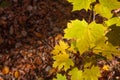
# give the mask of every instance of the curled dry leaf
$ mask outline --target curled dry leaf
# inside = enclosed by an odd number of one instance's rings
[[[20,72],[19,71],[15,71],[14,73],[14,77],[17,78],[20,76]]]

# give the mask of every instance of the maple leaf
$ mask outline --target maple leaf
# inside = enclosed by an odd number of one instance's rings
[[[114,17],[104,22],[108,25],[106,26],[110,26],[116,24],[116,26],[120,26],[120,18],[116,17]]]
[[[110,12],[113,10],[120,8],[120,2],[119,2],[116,0],[99,0],[100,3],[99,3],[95,5],[95,9],[94,9],[96,13],[102,15],[104,17],[108,18],[108,19],[112,17],[113,14]]]
[[[64,38],[71,39],[75,39],[76,41],[76,46],[80,52],[81,54],[86,51],[90,49],[88,48],[92,47],[89,45],[93,44],[98,40],[100,40],[98,39],[104,36],[105,27],[104,29],[104,26],[101,24],[97,24],[94,22],[93,22],[89,24],[84,20],[83,21],[77,20],[72,20],[74,21],[70,21],[72,22],[67,24],[68,28],[64,30],[65,33]]]
[[[99,43],[93,50],[93,52],[98,53],[102,53],[102,55],[106,57],[108,59],[112,59],[113,58],[112,54],[117,55],[115,56],[119,55],[118,56],[120,55],[120,51],[116,49],[119,47],[117,46],[113,46],[111,43],[107,42],[108,43],[103,42],[101,43]]]
[[[51,53],[55,55],[59,54],[60,53],[66,53],[66,49],[70,46],[68,44],[62,41],[60,41],[58,45],[55,46],[53,51]]]
[[[65,75],[57,74],[57,78],[52,79],[54,80],[67,80]]]
[[[113,45],[109,43],[103,46],[101,52],[102,50],[102,55],[106,57],[108,59],[112,59],[113,58],[112,54],[117,55],[115,56],[119,56],[120,55],[120,51],[118,50],[117,49],[118,46],[113,46]]]
[[[73,4],[73,10],[72,11],[84,9],[88,10],[89,8],[90,10],[90,4],[96,1],[97,0],[83,0],[85,1],[81,0],[67,0]]]
[[[67,74],[71,75],[71,80],[83,80],[82,74],[82,70],[78,70],[78,68],[75,68],[73,69]]]
[[[58,71],[59,70],[63,68],[65,71],[69,69],[71,65],[72,67],[74,64],[72,60],[72,59],[69,58],[69,54],[65,53],[62,54],[59,54],[55,56],[53,56],[54,61],[55,60],[53,64],[53,67],[58,67]]]
[[[110,66],[108,65],[104,65],[102,69],[106,71],[109,71],[110,70]]]
[[[83,73],[83,76],[84,80],[98,80],[98,79],[101,75],[99,67],[92,66],[92,68],[90,69],[85,69]]]

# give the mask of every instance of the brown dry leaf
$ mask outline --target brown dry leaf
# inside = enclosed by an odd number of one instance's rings
[[[42,36],[42,34],[38,32],[33,31],[35,32],[34,33],[37,37],[41,38]]]
[[[55,40],[61,40],[63,36],[61,35],[63,34],[58,34],[55,38]]]
[[[42,62],[40,58],[38,57],[37,56],[34,60],[34,63],[38,65],[40,65]]]
[[[4,40],[1,36],[0,39],[0,44],[4,42]]]
[[[1,76],[0,79],[0,80],[4,80]]]
[[[8,74],[10,70],[9,71],[9,67],[5,66],[4,67],[2,70],[3,75],[4,74]]]
[[[19,71],[15,71],[14,73],[14,77],[17,78],[20,76],[20,72]]]
[[[57,69],[55,68],[51,68],[53,69],[49,70],[49,72],[48,76],[50,76],[55,73],[57,73]]]

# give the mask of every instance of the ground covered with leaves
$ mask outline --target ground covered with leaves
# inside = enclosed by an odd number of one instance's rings
[[[72,5],[65,0],[6,0],[2,1],[0,0],[0,50],[0,80],[51,80],[56,74],[56,69],[52,68],[52,65],[53,61],[51,56],[52,56],[50,52],[62,37],[63,33],[63,29],[65,29],[67,24],[70,20],[77,19],[83,20],[82,19],[84,18],[87,22],[89,17],[90,11],[87,11],[83,10],[79,11],[71,12],[72,8]],[[97,64],[103,67],[103,65],[109,65],[111,69],[108,71],[106,70],[102,71],[103,74],[100,80],[120,80],[120,62],[120,58],[115,58],[111,61],[106,61],[102,60]],[[103,19],[99,16],[96,16],[96,22],[101,23]],[[76,56],[77,65],[79,66],[79,57]]]

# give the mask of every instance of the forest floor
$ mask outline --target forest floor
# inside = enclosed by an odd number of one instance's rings
[[[74,19],[78,19],[82,20],[83,18],[88,21],[89,12],[86,12],[85,10],[73,12],[71,14],[72,6],[72,5],[65,0],[5,0],[5,2],[0,2],[2,6],[1,8],[0,6],[0,80],[51,80],[55,75],[55,69],[52,68],[52,65],[53,61],[50,53],[53,49],[56,43],[62,38],[63,34],[63,30],[66,28],[67,22]],[[119,60],[115,58],[111,61],[101,61],[100,65],[101,64],[109,64],[113,68],[112,71],[106,71],[102,77],[101,80],[120,80],[120,64]],[[97,16],[98,22],[102,21],[101,17]]]

